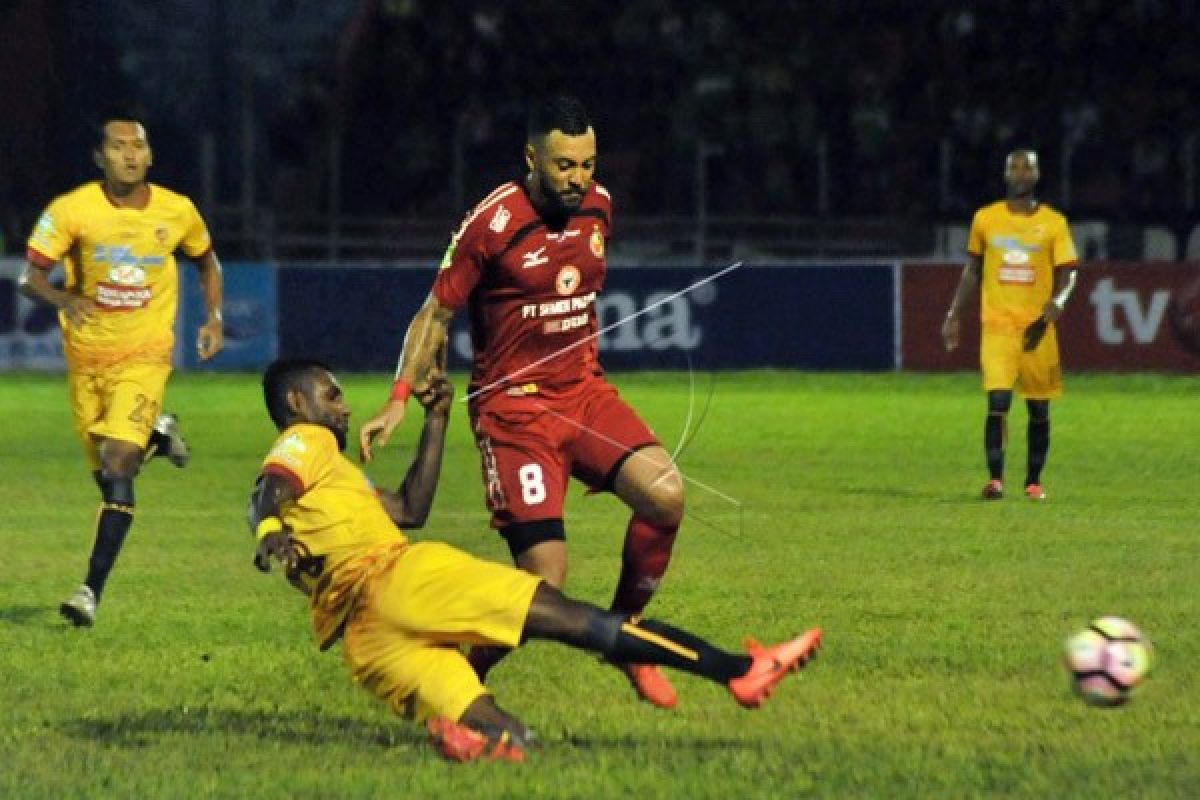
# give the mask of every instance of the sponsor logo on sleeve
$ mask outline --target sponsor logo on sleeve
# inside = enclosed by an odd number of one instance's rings
[[[503,232],[506,228],[511,217],[511,213],[502,204],[497,208],[488,225],[489,229],[497,233]]]
[[[301,457],[307,452],[307,447],[299,434],[293,433],[286,437],[275,446],[269,454],[269,458],[283,462],[297,468],[301,467]]]

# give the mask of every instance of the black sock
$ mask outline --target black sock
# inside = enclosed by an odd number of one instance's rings
[[[987,392],[988,412],[985,423],[984,439],[986,460],[990,478],[994,480],[1003,480],[1005,451],[1007,438],[1006,417],[1011,405],[1012,392],[1002,390],[991,390]]]
[[[1029,406],[1030,414],[1027,430],[1027,471],[1025,485],[1040,484],[1040,476],[1047,459],[1050,436],[1050,424],[1047,401],[1030,401]]]
[[[989,412],[985,424],[985,455],[990,478],[994,480],[1003,480],[1005,452],[1005,435],[1006,417],[1003,413]]]
[[[146,452],[151,454],[150,458],[159,457],[166,457],[170,447],[170,438],[157,430],[152,430],[147,442]]]
[[[682,670],[723,684],[746,673],[753,661],[749,656],[732,654],[715,647],[698,637],[664,623],[652,620],[636,620],[607,612],[600,612],[589,627],[589,645],[598,650],[609,660],[618,663],[656,664]]]
[[[105,584],[119,554],[132,523],[134,510],[133,482],[132,478],[114,478],[102,477],[100,481],[104,500],[97,522],[96,535],[85,584],[91,588],[98,601],[103,592]]]

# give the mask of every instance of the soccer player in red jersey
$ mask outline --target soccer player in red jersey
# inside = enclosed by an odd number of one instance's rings
[[[506,540],[516,564],[558,588],[564,584],[568,565],[562,507],[569,476],[596,490],[611,491],[633,511],[624,539],[622,567],[611,610],[637,616],[649,602],[666,570],[685,506],[681,475],[655,435],[605,379],[597,357],[595,297],[603,286],[611,221],[611,198],[594,179],[597,157],[595,132],[580,100],[559,94],[537,105],[530,114],[525,155],[528,171],[524,179],[501,184],[469,213],[450,243],[430,294],[408,327],[390,400],[359,432],[363,460],[371,459],[373,444],[382,446],[403,420],[408,392],[425,381],[439,349],[445,345],[452,317],[465,306],[470,320],[474,359],[468,397],[492,524]],[[640,696],[658,707],[673,708],[677,695],[665,676],[651,665],[621,664]],[[476,649],[471,662],[483,677],[503,651]]]

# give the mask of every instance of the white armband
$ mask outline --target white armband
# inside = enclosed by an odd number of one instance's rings
[[[1052,302],[1058,307],[1060,311],[1064,308],[1067,301],[1075,285],[1077,272],[1074,268],[1069,273],[1066,285],[1052,298]]]

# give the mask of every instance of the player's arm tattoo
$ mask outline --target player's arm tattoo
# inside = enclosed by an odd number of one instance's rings
[[[431,292],[422,307],[413,318],[406,333],[403,347],[398,361],[395,378],[402,379],[413,388],[422,387],[427,380],[430,371],[437,363],[448,337],[450,324],[454,316],[454,311],[441,305]]]

